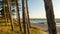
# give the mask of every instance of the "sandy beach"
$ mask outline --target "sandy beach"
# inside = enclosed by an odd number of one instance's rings
[[[31,26],[34,26],[42,29],[42,31],[46,32],[48,34],[48,28],[47,24],[35,23],[31,23]],[[60,26],[56,26],[57,30],[57,33],[59,34],[60,32]]]

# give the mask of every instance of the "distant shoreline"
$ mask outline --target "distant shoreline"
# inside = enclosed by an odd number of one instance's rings
[[[31,23],[31,26],[36,26],[34,27],[42,28],[44,32],[47,32],[48,34],[48,25],[46,24],[35,23]],[[59,32],[60,34],[60,26],[56,26],[58,34]]]
[[[60,23],[56,23],[56,26],[60,26]],[[37,23],[38,24],[46,24],[47,25],[46,21],[45,23]],[[30,23],[35,23],[36,24],[36,22],[32,22]]]

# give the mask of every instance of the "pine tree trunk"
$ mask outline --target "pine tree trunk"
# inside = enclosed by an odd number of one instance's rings
[[[12,13],[11,8],[10,0],[7,0],[7,3],[9,11],[10,19],[12,31],[13,31],[14,28],[13,25]]]
[[[25,9],[24,0],[22,0],[22,12],[23,24],[24,30],[24,34],[27,34],[27,30],[26,21],[26,16]]]
[[[29,15],[28,8],[28,4],[27,0],[24,1],[26,1],[25,5],[26,4],[25,8],[26,10],[26,18],[27,28],[28,34],[30,34],[30,30],[29,29],[31,28],[30,23]]]
[[[52,1],[53,0],[44,0],[46,13],[47,20],[48,26],[49,34],[57,34],[56,27],[55,19],[53,10]]]
[[[2,7],[3,5],[4,15],[5,21],[5,25],[7,25],[7,19],[6,15],[5,6],[4,0],[3,0]]]
[[[18,16],[18,21],[20,29],[21,32],[22,30],[22,28],[20,20],[20,15],[18,3],[18,0],[16,0],[16,4]]]
[[[29,16],[28,5],[28,0],[26,0],[26,7],[27,11],[28,23],[29,27],[31,28]]]

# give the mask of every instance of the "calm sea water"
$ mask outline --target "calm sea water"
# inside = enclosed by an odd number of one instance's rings
[[[31,23],[38,23],[47,24],[47,20],[45,19],[30,19]],[[56,25],[59,26],[60,26],[60,19],[55,19]]]

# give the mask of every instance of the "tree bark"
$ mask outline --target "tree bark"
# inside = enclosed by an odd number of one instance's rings
[[[26,7],[25,5],[26,13],[27,16],[26,17],[27,28],[28,34],[30,34],[30,30],[29,29],[31,28],[29,16],[28,6],[28,2],[29,1],[25,0],[26,2]]]
[[[2,5],[3,7],[4,15],[5,21],[5,25],[7,25],[7,19],[6,15],[5,6],[4,0],[3,1]]]
[[[20,29],[21,32],[22,30],[22,28],[20,20],[20,15],[18,3],[18,0],[16,0],[16,4],[18,16],[18,21]]]
[[[13,31],[14,28],[13,25],[12,13],[11,8],[10,0],[7,0],[7,3],[9,11],[10,19],[12,31]]]
[[[31,28],[29,16],[28,5],[28,0],[26,0],[26,7],[27,11],[28,23],[29,27]]]
[[[44,0],[46,13],[47,21],[48,26],[49,34],[57,34],[56,27],[55,19],[53,10],[52,1],[53,0]]]
[[[22,12],[23,24],[24,30],[24,34],[27,34],[27,29],[26,22],[26,18],[25,7],[24,0],[22,0]]]

